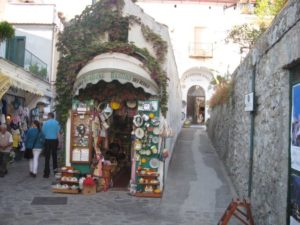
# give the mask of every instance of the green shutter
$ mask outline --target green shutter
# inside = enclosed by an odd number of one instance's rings
[[[6,56],[6,60],[7,59],[18,65],[23,67],[24,66],[25,50],[25,44],[26,38],[24,37],[17,36],[7,40]]]

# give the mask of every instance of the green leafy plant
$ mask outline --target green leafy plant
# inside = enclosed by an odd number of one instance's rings
[[[214,89],[214,93],[210,99],[208,103],[208,104],[210,108],[214,108],[216,106],[221,105],[227,103],[230,98],[233,89],[233,85],[232,81],[228,80],[227,81],[223,81],[223,82],[216,85]]]
[[[156,46],[152,46],[156,52],[156,56],[152,56],[147,49],[138,47],[131,43],[127,43],[128,31],[132,23],[142,24],[139,19],[133,16],[122,16],[122,9],[124,5],[124,0],[103,0],[86,8],[81,15],[75,17],[65,28],[64,32],[59,35],[59,40],[57,47],[61,55],[59,62],[57,74],[56,87],[57,96],[56,101],[57,102],[56,109],[60,121],[63,125],[68,117],[68,112],[71,107],[73,88],[77,74],[88,62],[96,56],[108,52],[115,52],[127,54],[138,59],[143,63],[145,68],[149,71],[151,77],[158,85],[160,89],[159,99],[160,99],[162,113],[166,116],[168,97],[166,89],[168,81],[165,71],[161,68],[161,64],[165,58],[167,51],[167,45],[159,36],[148,30],[145,34],[145,39],[154,45],[158,45],[162,50],[159,54]]]
[[[244,24],[235,26],[230,30],[226,40],[230,40],[240,45],[241,54],[244,49],[251,49],[254,45],[256,41],[261,35],[261,34],[265,32],[270,25],[273,19],[281,10],[286,4],[287,0],[257,0],[255,9],[255,13],[257,17],[256,24]]]
[[[14,36],[15,32],[15,31],[12,25],[5,21],[1,21],[3,22],[0,22],[0,42],[4,41],[6,39],[12,38]]]
[[[233,43],[236,43],[240,45],[240,52],[242,53],[244,49],[248,49],[252,48],[259,36],[264,32],[266,28],[260,27],[255,26],[251,24],[244,24],[240,25],[237,25],[232,28],[227,37],[227,41],[232,39]]]
[[[43,67],[40,68],[37,64],[33,64],[29,66],[29,71],[34,74],[40,76],[41,78],[46,79],[47,77],[47,68]]]
[[[277,15],[281,10],[287,2],[287,0],[257,0],[255,10],[255,14],[260,17],[266,17],[271,16],[273,17]]]

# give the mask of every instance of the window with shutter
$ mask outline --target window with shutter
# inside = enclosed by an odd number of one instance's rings
[[[24,66],[25,50],[25,46],[26,38],[22,36],[17,36],[7,40],[6,55],[6,59],[7,59],[18,65],[23,67]]]

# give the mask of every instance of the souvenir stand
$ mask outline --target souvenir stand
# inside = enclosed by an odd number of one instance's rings
[[[60,193],[90,193],[96,191],[107,191],[111,188],[120,188],[127,191],[130,186],[130,193],[135,196],[140,197],[162,197],[162,180],[161,176],[163,172],[161,169],[163,165],[161,152],[162,140],[160,136],[160,114],[159,101],[152,99],[150,95],[146,93],[141,89],[136,89],[130,84],[123,85],[115,81],[110,83],[100,82],[96,85],[82,90],[72,103],[72,109],[70,113],[70,124],[67,129],[69,146],[66,153],[66,165],[56,174],[58,183],[53,186],[53,192]],[[85,191],[84,183],[87,177],[95,180],[89,184],[94,183],[96,187],[90,187]],[[101,90],[101,94],[98,94],[98,90]],[[114,90],[119,90],[117,94]]]
[[[160,152],[161,148],[160,143],[161,145],[160,130],[159,107],[158,101],[151,100],[153,101],[138,101],[138,114],[134,117],[133,121],[134,125],[134,129],[133,133],[135,137],[133,143],[133,164],[132,169],[134,172],[132,179],[132,184],[134,184],[133,191],[135,196],[140,197],[153,197],[160,198],[162,195],[159,170],[161,157]]]
[[[74,100],[72,104],[71,118],[70,157],[71,166],[65,166],[59,169],[55,176],[57,180],[57,184],[53,185],[52,191],[56,193],[60,193],[79,194],[80,178],[86,174],[90,173],[90,166],[92,158],[92,150],[91,135],[92,137],[91,126],[93,101],[79,103],[81,102]]]
[[[81,171],[81,173],[90,173],[90,165],[92,158],[92,133],[91,129],[92,113],[91,111],[93,106],[93,101],[82,103],[80,105],[78,101],[74,101],[71,114],[71,142],[70,155],[71,163],[72,167]]]

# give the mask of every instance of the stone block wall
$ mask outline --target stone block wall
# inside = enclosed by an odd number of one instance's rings
[[[215,107],[212,111],[207,130],[221,158],[223,159],[237,191],[240,196],[247,196],[248,191],[250,130],[250,113],[244,111],[244,95],[251,92],[253,73],[256,77],[255,85],[256,103],[256,110],[254,124],[253,175],[251,197],[253,213],[255,218],[255,225],[285,225],[287,216],[287,206],[289,155],[289,124],[290,96],[289,69],[300,61],[300,0],[291,0],[283,11],[277,16],[268,30],[260,39],[244,61],[233,74],[234,87],[231,99],[226,105]]]

